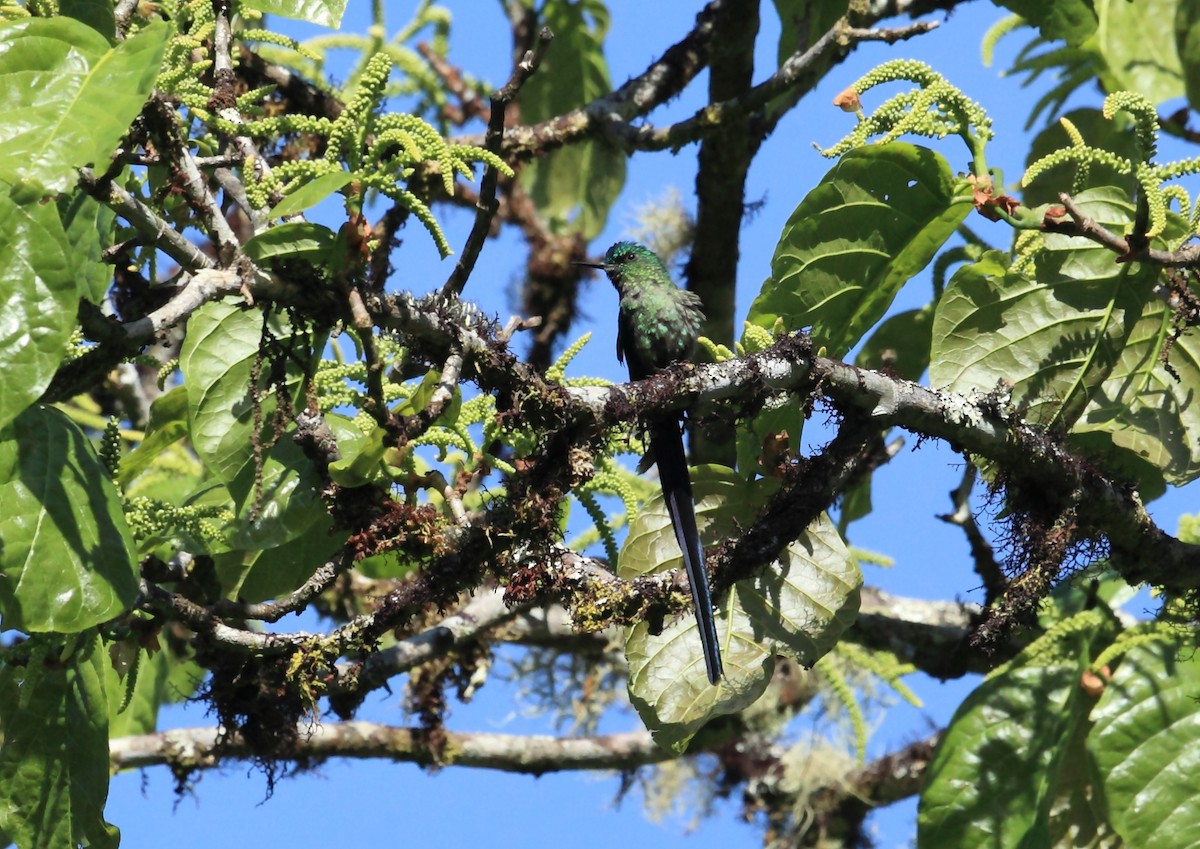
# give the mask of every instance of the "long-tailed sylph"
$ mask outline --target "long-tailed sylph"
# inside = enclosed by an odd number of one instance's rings
[[[578,263],[604,270],[616,289],[620,298],[617,344],[618,359],[627,363],[631,379],[639,380],[692,355],[703,318],[699,297],[675,285],[660,258],[645,246],[630,242],[617,242],[606,252],[603,263]],[[708,678],[714,685],[722,676],[722,664],[703,552],[697,527],[680,419],[676,414],[654,420],[649,427],[650,449],[658,468],[663,495],[681,551],[692,594]]]

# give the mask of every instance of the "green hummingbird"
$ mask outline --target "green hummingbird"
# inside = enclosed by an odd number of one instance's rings
[[[624,241],[615,244],[606,252],[603,263],[577,263],[605,271],[620,297],[617,343],[618,360],[627,363],[631,380],[644,379],[673,363],[690,358],[704,317],[699,296],[675,285],[661,259],[654,252],[638,243]],[[674,415],[651,422],[649,429],[650,451],[657,465],[663,494],[688,577],[709,681],[715,685],[722,677],[722,664],[703,552],[698,533],[680,418]]]

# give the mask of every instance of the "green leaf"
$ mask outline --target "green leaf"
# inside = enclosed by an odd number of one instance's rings
[[[1194,849],[1200,845],[1200,811],[1195,804],[1196,778],[1200,773],[1200,704],[1195,697],[1200,690],[1200,669],[1194,645],[1169,643],[1134,648],[1122,659],[1091,717],[1096,724],[1087,744],[1103,778],[1112,823],[1128,846],[1161,849]]]
[[[237,515],[226,536],[231,547],[246,549],[271,549],[297,538],[328,514],[319,492],[322,482],[311,461],[291,438],[283,438],[273,445],[264,460],[261,472],[261,493],[255,483],[256,471],[253,463],[247,464],[228,488],[234,502]]]
[[[781,29],[777,52],[777,62],[780,66],[799,49],[806,48],[827,31],[845,14],[849,6],[849,0],[774,0],[774,5],[781,22]]]
[[[41,203],[39,198],[26,189],[0,184],[0,289],[4,298],[3,316],[0,320],[0,361],[4,366],[0,373],[0,428],[4,427],[41,396],[67,352],[67,343],[75,324],[79,294],[71,248],[54,205]]]
[[[519,99],[523,121],[532,124],[564,114],[612,91],[608,69],[603,53],[603,43],[609,24],[608,10],[601,0],[548,0],[542,11],[542,22],[555,33],[555,41],[543,60],[540,70],[523,86]],[[589,241],[603,230],[610,210],[625,183],[626,154],[603,138],[563,147],[526,164],[520,180],[555,232],[575,231]]]
[[[811,326],[815,347],[825,347],[830,357],[842,358],[887,311],[899,289],[931,260],[971,210],[971,196],[964,181],[956,181],[944,159],[932,150],[902,143],[862,147],[849,151],[796,208],[783,230],[772,261],[772,274],[751,306],[748,320],[769,330],[780,317],[788,328]]]
[[[110,42],[114,40],[116,32],[115,9],[113,4],[96,0],[59,0],[59,14],[76,19],[86,24],[94,29]]]
[[[0,178],[10,182],[31,181],[54,191],[65,191],[75,180],[75,168],[94,162],[103,168],[152,91],[169,31],[166,24],[158,21],[113,49],[98,31],[71,17],[21,19],[0,25]]]
[[[342,487],[354,487],[378,483],[390,483],[391,477],[383,460],[388,448],[384,441],[387,434],[383,428],[376,427],[368,434],[355,433],[352,425],[345,433],[337,433],[340,458],[328,465],[329,478]]]
[[[247,8],[257,10],[264,13],[302,21],[334,29],[339,28],[348,0],[244,0],[243,5]]]
[[[1175,43],[1182,70],[1188,102],[1194,110],[1200,107],[1200,0],[1178,0],[1175,21]]]
[[[1200,405],[1195,404],[1195,395],[1200,389],[1200,339],[1186,333],[1169,348],[1168,361],[1176,376],[1169,373],[1160,360],[1166,341],[1174,330],[1173,317],[1166,305],[1154,298],[1132,330],[1111,372],[1091,398],[1091,402],[1072,429],[1072,444],[1087,444],[1091,456],[1112,455],[1110,463],[1126,465],[1129,479],[1138,481],[1144,498],[1161,489],[1163,480],[1179,486],[1200,477]],[[1138,473],[1138,463],[1148,464],[1156,474]],[[1097,439],[1102,436],[1112,447]]]
[[[755,578],[736,583],[716,614],[726,675],[718,686],[709,686],[702,661],[697,628],[690,612],[652,636],[647,623],[640,623],[627,631],[626,652],[630,664],[629,697],[658,743],[680,752],[705,723],[717,716],[739,711],[755,701],[767,688],[777,653],[793,656],[809,667],[830,649],[857,615],[861,573],[826,515],[821,517],[788,546],[783,562],[777,561]],[[710,542],[728,538],[754,519],[778,484],[762,479],[750,483],[723,466],[692,469],[697,519],[702,538]],[[618,574],[625,579],[682,566],[682,560],[661,494],[646,503],[633,522],[620,556]]]
[[[837,530],[844,538],[848,540],[848,528],[852,523],[868,516],[873,511],[872,492],[872,485],[873,477],[867,476],[851,486],[843,492],[840,500],[837,525]]]
[[[1012,387],[1012,400],[1030,420],[1048,426],[1072,426],[1072,444],[1139,485],[1150,496],[1162,490],[1164,480],[1183,483],[1200,476],[1200,412],[1191,400],[1200,388],[1200,344],[1187,335],[1170,347],[1169,360],[1178,380],[1159,362],[1172,327],[1169,312],[1151,293],[1157,272],[1150,266],[1115,263],[1111,253],[1085,240],[1047,235],[1045,251],[1037,257],[1034,280],[1012,270],[1006,255],[992,251],[978,263],[960,268],[940,302],[935,316],[931,384],[962,393],[994,391],[1002,380]],[[1133,207],[1119,189],[1091,189],[1076,197],[1089,216],[1120,233],[1132,222]]]
[[[262,341],[263,317],[260,311],[244,309],[234,298],[204,305],[190,317],[180,359],[188,398],[190,430],[193,447],[207,467],[223,482],[232,483],[250,463],[253,456],[253,441],[261,436],[255,430],[255,414],[251,391],[263,391],[270,366],[265,364],[259,385],[251,388],[251,371]],[[276,339],[285,341],[293,334],[278,314],[273,314],[267,327]],[[269,427],[276,407],[274,393],[268,392],[261,405],[261,420],[264,432]],[[288,358],[289,387],[300,383],[299,367],[294,356]],[[305,352],[299,359],[303,360],[309,355]]]
[[[1006,254],[989,251],[979,262],[959,268],[936,308],[930,375],[932,385],[961,393],[994,391],[1002,380],[1012,387],[1013,404],[1028,408],[1026,419],[1048,426],[1072,425],[1114,369],[1149,300],[1156,271],[1150,266],[1115,263],[1112,253],[1090,241],[1049,234],[1036,260],[1033,280],[1014,270]],[[1075,198],[1087,215],[1119,233],[1132,221],[1133,210],[1127,198],[1117,189],[1092,189]]]
[[[765,448],[775,442],[787,439],[784,447],[793,449],[801,443],[805,418],[804,405],[790,400],[782,404],[762,410],[738,428],[736,440],[737,458],[737,467],[742,477],[749,479],[763,472],[761,459]]]
[[[96,305],[102,302],[113,280],[113,267],[103,261],[103,252],[108,244],[107,238],[112,232],[115,215],[113,211],[78,189],[75,193],[60,195],[57,204],[75,266],[75,274],[80,295]]]
[[[138,576],[132,556],[133,542],[121,508],[121,502],[90,441],[66,416],[54,408],[31,407],[0,433],[0,599],[0,620],[3,628],[34,631],[78,632],[117,616],[132,604],[138,592]]]
[[[167,448],[186,436],[188,432],[188,396],[185,386],[176,386],[158,397],[151,404],[148,423],[143,435],[143,441],[121,461],[118,480],[122,487],[126,487],[144,471]]]
[[[384,579],[396,579],[403,578],[414,572],[421,565],[416,561],[405,556],[399,551],[388,551],[380,554],[370,556],[358,561],[355,565],[356,570],[366,577],[379,580]]]
[[[930,304],[918,310],[910,310],[893,315],[883,322],[867,340],[856,358],[856,365],[864,369],[882,370],[907,380],[918,381],[929,366],[934,307]]]
[[[324,262],[336,240],[336,234],[328,228],[318,224],[297,221],[280,224],[256,235],[244,244],[244,251],[249,258],[257,262],[285,259],[303,259],[318,265]]]
[[[428,370],[412,394],[396,407],[395,411],[398,415],[409,416],[419,414],[425,410],[437,390],[441,387],[442,378],[440,369],[433,368]],[[458,415],[461,410],[461,391],[455,386],[453,397],[438,417],[435,424],[443,426],[453,426],[457,421]]]
[[[174,640],[163,635],[144,638],[136,634],[120,642],[107,644],[105,648],[111,662],[105,663],[106,687],[109,698],[109,736],[113,738],[154,733],[157,729],[157,717],[162,706],[189,698],[206,674],[198,664],[174,650]],[[137,676],[126,703],[129,675]],[[148,642],[151,648],[143,646]]]
[[[1098,25],[1097,16],[1091,0],[1056,0],[1049,2],[1042,0],[997,0],[997,4],[1021,16],[1038,29],[1042,36],[1049,41],[1064,41],[1073,46],[1079,46],[1096,31]]]
[[[268,212],[267,218],[287,217],[304,211],[314,206],[349,183],[354,178],[350,172],[337,171],[320,175],[290,193]]]
[[[288,542],[253,555],[247,572],[237,589],[238,598],[250,602],[269,600],[298,589],[322,564],[336,553],[347,538],[346,532],[333,533],[331,519],[315,521],[303,534]]]
[[[5,732],[0,752],[0,828],[22,849],[58,849],[86,844],[97,849],[117,849],[120,831],[105,821],[103,814],[109,786],[108,709],[104,668],[108,661],[98,636],[94,633],[80,639],[66,657],[57,658],[57,647],[44,638],[33,638],[52,655],[32,666],[0,666],[0,724]]]
[[[1096,43],[1108,69],[1104,80],[1107,91],[1126,90],[1138,92],[1156,104],[1186,95],[1183,72],[1175,47],[1175,20],[1177,0],[1095,0],[1094,4],[1099,20]]]
[[[1090,704],[1077,697],[1078,670],[1071,667],[1046,667],[1031,663],[984,682],[958,708],[930,765],[918,810],[918,844],[924,849],[959,849],[970,846],[986,846],[992,849],[1049,849],[1050,810],[1059,790],[1062,768],[1072,768],[1065,754],[1070,740],[1085,721]]]

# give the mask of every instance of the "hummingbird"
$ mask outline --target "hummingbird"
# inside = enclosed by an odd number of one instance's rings
[[[604,271],[619,294],[617,360],[627,364],[631,380],[641,380],[676,362],[687,360],[693,352],[704,316],[699,296],[675,285],[661,259],[646,246],[624,240],[613,245],[605,254],[603,263],[576,263]],[[683,441],[681,417],[673,415],[654,420],[649,426],[650,453],[657,465],[662,491],[690,585],[708,678],[713,685],[719,682],[723,670],[706,569],[695,516],[692,491]]]

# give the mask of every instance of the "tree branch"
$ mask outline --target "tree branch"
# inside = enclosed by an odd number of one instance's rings
[[[461,610],[422,632],[399,642],[385,650],[372,654],[359,663],[344,665],[339,671],[338,681],[333,692],[333,697],[354,696],[381,687],[389,678],[407,671],[479,638],[485,632],[512,619],[531,608],[530,604],[509,607],[504,600],[504,593],[498,590],[483,590],[473,596]]]
[[[382,758],[428,766],[456,765],[535,775],[574,770],[626,770],[671,759],[677,756],[655,744],[649,732],[641,731],[593,737],[563,738],[541,735],[530,736],[445,731],[443,758],[435,758],[423,742],[425,736],[422,730],[363,722],[324,723],[301,729],[291,757],[306,762],[336,757],[359,758]],[[254,754],[240,737],[223,738],[217,728],[190,728],[111,740],[110,761],[113,769],[132,769],[165,764],[179,773],[219,766],[224,760],[250,757]]]
[[[1087,216],[1067,193],[1060,193],[1059,198],[1071,220],[1053,216],[1048,212],[1043,221],[1043,231],[1065,235],[1086,238],[1106,248],[1116,254],[1119,262],[1147,262],[1163,267],[1200,268],[1200,244],[1191,244],[1176,251],[1166,251],[1149,247],[1134,248],[1126,238],[1109,230],[1094,219]]]
[[[684,145],[705,137],[724,128],[733,120],[759,110],[807,76],[835,49],[846,50],[848,46],[859,42],[874,41],[890,42],[927,33],[938,27],[938,22],[921,22],[895,29],[872,29],[848,27],[845,17],[840,24],[830,29],[810,47],[796,52],[768,79],[736,97],[709,104],[687,119],[661,129],[646,125],[635,127],[628,124],[613,127],[612,132],[631,148],[644,151],[677,150]]]
[[[525,159],[563,145],[602,132],[604,127],[614,122],[628,121],[637,116],[645,114],[676,96],[707,65],[709,48],[717,32],[716,21],[719,13],[732,0],[711,0],[697,16],[695,26],[685,37],[668,49],[644,71],[613,92],[582,107],[537,125],[512,127],[505,130],[502,151],[507,159]],[[483,146],[487,141],[477,134],[451,139],[455,143]]]
[[[811,354],[806,336],[794,333],[760,353],[716,364],[674,367],[640,382],[609,387],[562,387],[550,384],[486,341],[495,330],[467,322],[448,324],[411,296],[390,296],[375,303],[380,326],[404,334],[415,334],[438,349],[457,342],[476,369],[481,388],[521,400],[521,413],[533,425],[588,432],[625,425],[640,412],[681,410],[693,404],[709,405],[734,399],[751,406],[773,400],[781,393],[810,393],[814,387],[837,407],[866,413],[875,428],[900,427],[923,436],[944,439],[957,450],[999,462],[1008,481],[1046,493],[1076,493],[1081,526],[1107,539],[1122,575],[1132,583],[1149,582],[1177,594],[1200,586],[1200,546],[1182,543],[1156,526],[1133,489],[1068,451],[1058,438],[1023,421],[1002,391],[970,397],[938,390]],[[564,395],[574,403],[564,408]]]
[[[193,271],[216,267],[217,263],[148,207],[124,189],[109,180],[101,180],[90,167],[79,168],[80,186],[91,195],[111,208],[147,239],[148,244],[158,248],[188,270]]]

